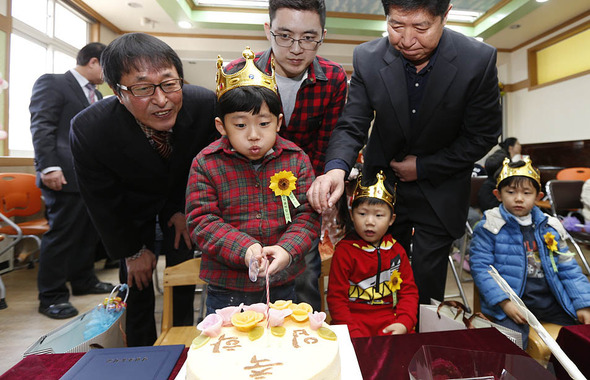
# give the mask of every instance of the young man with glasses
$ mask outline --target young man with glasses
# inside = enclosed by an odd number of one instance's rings
[[[261,70],[271,74],[271,63],[274,59],[277,84],[284,114],[284,123],[279,132],[280,136],[294,142],[308,154],[316,175],[323,174],[325,155],[331,133],[335,126],[345,102],[347,87],[347,76],[342,66],[317,55],[317,50],[324,40],[326,33],[325,27],[326,11],[324,0],[269,0],[270,22],[264,25],[265,32],[271,45],[269,50],[256,54],[256,65]],[[318,311],[320,307],[320,294],[318,288],[318,282],[321,266],[316,240],[313,249],[306,256],[306,272],[297,278],[296,288],[298,300],[309,303]],[[244,60],[240,59],[230,63],[226,70],[230,72],[234,67],[243,65]]]
[[[215,96],[213,92],[197,86],[183,85],[183,68],[179,57],[168,45],[154,37],[141,33],[134,33],[121,36],[108,45],[101,57],[105,80],[117,96],[103,100],[75,117],[72,123],[70,141],[81,193],[110,257],[121,259],[120,282],[130,285],[126,325],[128,346],[152,345],[156,338],[152,276],[157,260],[154,252],[156,223],[158,219],[163,235],[162,252],[166,254],[166,265],[174,265],[193,257],[193,249],[188,235],[184,213],[185,193],[190,165],[197,153],[217,137],[214,125]],[[193,325],[194,286],[174,288],[174,325]]]

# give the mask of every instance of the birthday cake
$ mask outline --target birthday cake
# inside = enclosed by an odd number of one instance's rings
[[[311,306],[305,303],[294,304],[289,301],[277,301],[268,308],[266,304],[258,304],[225,308],[210,315],[197,326],[200,333],[194,340],[188,352],[186,372],[186,380],[231,379],[295,379],[299,380],[314,379],[340,380],[341,366],[337,336],[324,321],[325,313],[313,312]]]

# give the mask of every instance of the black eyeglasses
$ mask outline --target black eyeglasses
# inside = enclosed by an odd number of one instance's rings
[[[322,40],[317,41],[313,40],[311,36],[305,37],[301,39],[295,39],[291,37],[287,34],[274,34],[271,30],[270,33],[274,38],[278,46],[285,47],[290,47],[296,42],[298,42],[300,47],[305,50],[316,50],[319,44],[323,42]]]
[[[138,84],[130,86],[125,86],[120,84],[116,84],[119,89],[130,91],[135,97],[143,97],[152,96],[155,92],[156,87],[160,87],[160,88],[164,93],[168,93],[180,91],[183,85],[183,79],[172,79],[170,80],[164,81],[157,85],[151,84]]]

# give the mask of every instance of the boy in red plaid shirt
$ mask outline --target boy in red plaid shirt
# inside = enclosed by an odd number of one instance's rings
[[[260,269],[257,277],[264,278],[267,272],[270,276],[271,300],[295,298],[294,280],[305,268],[303,257],[318,236],[319,219],[306,200],[306,192],[314,178],[313,168],[306,153],[293,143],[277,135],[283,118],[274,78],[259,71],[253,64],[254,53],[247,48],[243,53],[246,60],[245,68],[233,74],[224,74],[222,67],[222,60],[218,60],[217,94],[218,98],[218,116],[214,122],[222,137],[201,151],[193,162],[188,183],[186,212],[188,228],[191,238],[203,252],[200,277],[207,282],[207,314],[213,313],[219,308],[266,301],[265,280],[253,282],[249,279],[249,264],[256,261]]]

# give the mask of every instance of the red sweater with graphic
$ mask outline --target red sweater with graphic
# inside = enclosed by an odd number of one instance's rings
[[[410,263],[403,247],[389,234],[384,236],[380,245],[375,247],[363,240],[355,233],[350,233],[336,245],[330,271],[327,300],[333,324],[347,324],[352,337],[365,336],[384,335],[382,329],[394,323],[401,323],[407,328],[408,332],[412,332],[417,321],[418,293]]]

